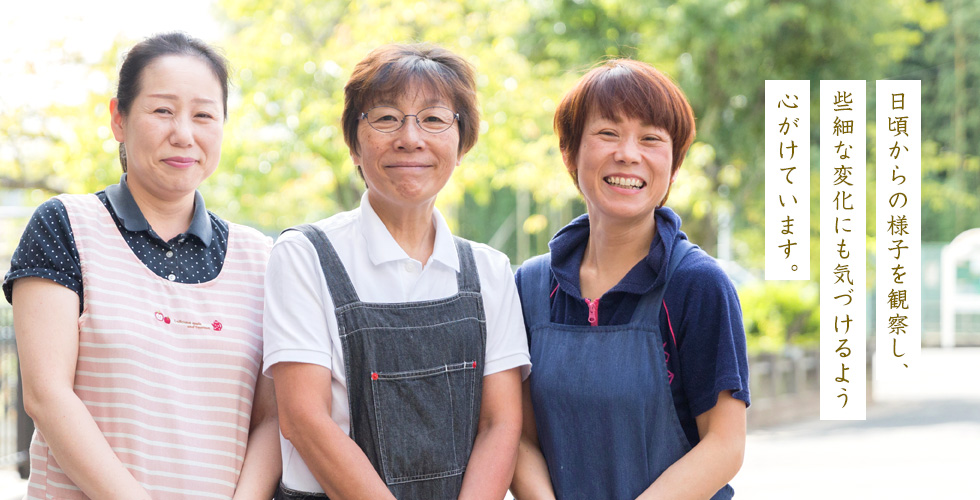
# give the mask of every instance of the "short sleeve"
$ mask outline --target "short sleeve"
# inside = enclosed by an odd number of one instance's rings
[[[521,368],[522,380],[527,378],[531,369],[527,338],[521,306],[513,273],[506,255],[479,244],[473,244],[474,255],[480,275],[481,285],[481,294],[483,298],[487,329],[485,376],[517,367]]]
[[[748,367],[745,335],[739,299],[731,281],[710,256],[700,251],[685,259],[671,281],[668,302],[673,328],[678,330],[681,379],[692,417],[698,416],[715,406],[719,392],[730,390],[735,398],[749,404]]]
[[[514,279],[519,300],[523,311],[523,304],[525,303],[524,294],[525,292],[522,285],[522,274],[524,271],[524,266],[518,268],[515,274]],[[530,347],[531,337],[530,327],[525,320],[524,324],[525,329],[526,341]]]
[[[38,277],[51,280],[72,290],[79,295],[80,312],[82,305],[82,279],[78,253],[67,212],[60,200],[52,198],[39,206],[30,219],[17,247],[14,252],[9,270],[4,279],[3,289],[6,300],[12,304],[12,294],[13,282],[17,279],[25,277]]]
[[[263,322],[264,330],[264,369],[267,376],[271,366],[280,362],[296,362],[316,364],[333,370],[333,345],[331,338],[336,336],[336,321],[329,322],[327,316],[334,317],[333,303],[326,286],[315,248],[303,234],[297,231],[288,231],[282,235],[273,247],[266,272]]]

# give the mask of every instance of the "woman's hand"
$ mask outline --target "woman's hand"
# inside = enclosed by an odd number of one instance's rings
[[[746,407],[744,402],[733,397],[731,391],[721,391],[718,396],[715,406],[695,418],[701,440],[695,447],[667,469],[650,487],[639,496],[638,500],[666,499],[691,500],[708,499],[732,479],[741,467],[744,453],[746,430]]]
[[[79,299],[75,292],[50,280],[34,277],[16,279],[13,286],[14,322],[22,378],[25,410],[32,419],[65,474],[90,498],[107,499],[150,499],[149,495],[126,468],[112,450],[87,408],[73,390],[79,343],[78,315]]]
[[[517,500],[554,500],[555,496],[546,462],[541,452],[537,434],[536,425],[530,394],[530,379],[523,381],[522,388],[522,402],[523,424],[518,450],[517,464],[511,487],[511,491]]]

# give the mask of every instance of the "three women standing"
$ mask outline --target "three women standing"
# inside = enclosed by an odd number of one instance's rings
[[[208,213],[196,189],[217,167],[227,99],[227,73],[222,59],[202,43],[181,35],[163,35],[134,46],[121,70],[119,92],[112,102],[112,131],[123,146],[123,179],[96,195],[58,197],[37,209],[3,285],[15,313],[27,409],[37,422],[29,497],[98,498],[269,498],[279,473],[274,397],[260,370],[265,330],[264,363],[278,390],[283,469],[276,498],[502,498],[514,471],[518,437],[522,436],[512,488],[519,498],[731,498],[728,482],[741,465],[748,394],[745,345],[737,296],[723,272],[680,231],[680,219],[663,204],[694,134],[693,115],[681,91],[652,67],[632,61],[610,61],[586,75],[559,106],[555,121],[564,162],[586,201],[589,213],[563,228],[551,243],[551,254],[523,265],[514,284],[505,255],[453,236],[433,203],[477,137],[478,118],[472,69],[449,51],[425,45],[386,45],[359,62],[345,90],[344,135],[367,189],[359,208],[282,234],[271,254],[262,305],[262,281],[269,246],[264,236]],[[536,371],[524,384],[523,416],[520,387],[530,368],[524,323]]]
[[[123,174],[120,182],[92,195],[60,195],[38,207],[19,244],[3,286],[7,299],[12,302],[26,409],[38,428],[32,443],[28,498],[162,499],[167,498],[270,498],[280,471],[273,387],[261,374],[262,334],[262,282],[270,246],[269,239],[253,229],[227,222],[207,210],[197,188],[219,164],[228,93],[226,61],[209,46],[179,33],[151,37],[131,48],[120,70],[117,96],[110,102],[112,132],[119,143]]]

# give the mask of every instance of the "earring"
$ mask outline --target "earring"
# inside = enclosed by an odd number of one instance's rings
[[[124,143],[119,143],[119,157],[121,166],[124,173],[128,172],[127,171],[127,155],[125,145]]]

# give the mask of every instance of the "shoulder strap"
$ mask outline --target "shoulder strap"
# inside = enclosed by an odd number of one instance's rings
[[[667,288],[674,273],[679,266],[682,260],[691,252],[698,248],[696,245],[685,239],[679,239],[675,241],[671,251],[666,271],[666,275],[660,286],[643,296],[640,300],[634,312],[634,319],[639,319],[645,322],[650,322],[655,325],[659,320],[659,312],[664,302],[664,298]]]
[[[108,210],[96,194],[60,194],[54,197],[62,203],[71,218],[72,213],[92,216],[96,218],[104,218],[112,223],[112,219]]]
[[[529,331],[534,326],[549,323],[551,317],[550,286],[552,273],[551,266],[551,255],[548,253],[531,258],[521,266],[520,280],[517,284],[520,293],[525,324]]]
[[[460,263],[460,270],[457,274],[458,292],[471,292],[480,293],[481,289],[478,271],[473,254],[472,246],[468,241],[453,235],[454,242]]]
[[[300,231],[310,240],[317,252],[324,277],[334,303],[335,309],[360,301],[347,273],[336,252],[326,235],[320,228],[312,224],[303,224],[284,230],[283,232],[293,230]]]

